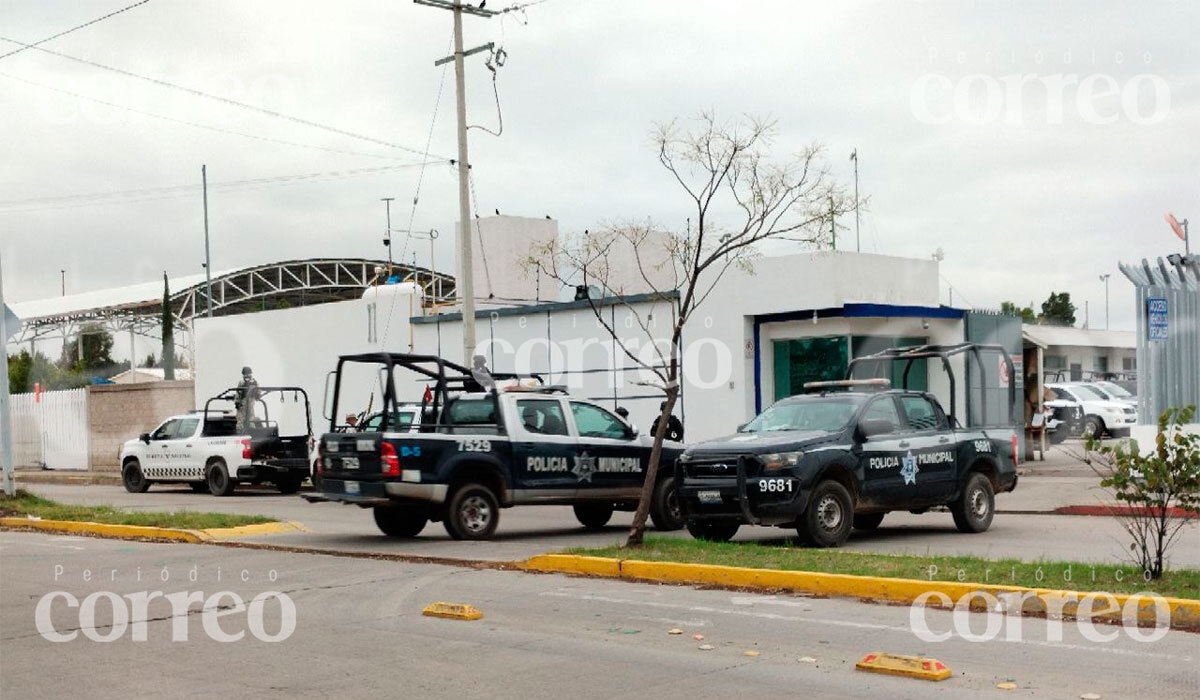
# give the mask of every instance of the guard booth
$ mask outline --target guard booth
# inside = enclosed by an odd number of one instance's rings
[[[1119,264],[1119,269],[1133,284],[1136,290],[1137,340],[1136,358],[1137,368],[1138,423],[1142,426],[1155,426],[1161,412],[1173,407],[1200,406],[1200,256],[1176,254],[1157,259],[1156,264],[1144,259],[1138,264]]]

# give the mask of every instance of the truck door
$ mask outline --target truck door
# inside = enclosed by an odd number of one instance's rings
[[[185,478],[197,478],[203,476],[203,467],[198,432],[202,421],[199,416],[180,419],[169,451],[173,454],[172,465],[175,475]]]
[[[593,495],[597,497],[622,499],[635,498],[643,482],[649,450],[637,440],[632,430],[615,415],[596,405],[578,401],[570,401],[570,407],[578,438],[579,451],[575,473],[578,479],[579,497]]]
[[[141,460],[143,472],[148,478],[167,478],[169,471],[175,465],[172,450],[173,442],[181,419],[172,418],[166,421],[153,431],[150,435],[150,440],[143,452],[145,458]]]
[[[946,418],[938,406],[927,397],[920,395],[901,395],[899,400],[907,426],[909,445],[905,452],[905,458],[910,454],[916,461],[915,485],[917,498],[923,501],[938,501],[949,497],[955,489],[957,459],[954,435]]]
[[[893,395],[886,395],[873,398],[860,417],[859,430],[862,440],[859,446],[859,458],[864,480],[864,493],[873,505],[892,505],[899,506],[914,500],[916,495],[914,462],[906,454],[912,443],[905,430]]]
[[[569,498],[575,495],[578,480],[574,471],[578,453],[575,439],[570,432],[562,399],[556,398],[521,398],[514,402],[516,416],[510,425],[515,424],[513,434],[514,472],[518,482],[514,496],[515,501],[530,501]]]

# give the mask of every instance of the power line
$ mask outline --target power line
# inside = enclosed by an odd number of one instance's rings
[[[43,39],[33,44],[22,44],[22,47],[1,55],[0,60],[22,52],[31,48],[36,48],[41,44],[45,43],[100,22],[150,2],[150,0],[140,0],[140,1],[85,23]],[[20,44],[22,42],[12,42]]]
[[[13,207],[32,204],[66,204],[66,206],[52,206],[5,210],[0,213],[16,213],[115,203],[132,203],[182,197],[194,196],[199,184],[184,185],[51,197],[42,197],[0,202],[0,208]],[[209,183],[209,188],[227,192],[260,189],[272,186],[384,173],[421,166],[428,163],[410,163],[406,164],[279,176]]]
[[[0,41],[17,44],[25,48],[32,48],[37,51],[79,63],[183,92],[237,107],[254,111],[262,114],[364,141],[406,151],[423,157],[427,155],[421,150],[321,123],[290,115],[205,92],[159,79],[55,51],[6,37],[0,36]]]
[[[292,141],[247,133],[215,126],[209,125],[138,109],[55,87],[6,73],[0,72],[0,77],[6,78],[76,98],[150,117],[211,131],[233,135],[255,140],[349,155],[382,159],[397,160],[399,156],[360,152]]]

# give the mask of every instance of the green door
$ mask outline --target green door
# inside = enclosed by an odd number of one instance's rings
[[[848,360],[848,344],[846,336],[830,336],[773,341],[774,374],[774,399],[778,400],[790,396],[803,393],[805,382],[839,380],[844,378]]]

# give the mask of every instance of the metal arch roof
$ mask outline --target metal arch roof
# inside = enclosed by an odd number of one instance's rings
[[[269,298],[289,298],[312,303],[356,298],[358,293],[376,280],[375,267],[387,267],[387,261],[358,258],[314,258],[249,266],[216,273],[212,278],[213,311],[222,315],[255,309],[256,305]],[[25,328],[159,314],[162,302],[162,280],[96,291],[60,297],[11,304]],[[169,278],[171,290],[171,306],[178,322],[185,322],[207,310],[206,279],[204,273]],[[454,280],[452,276],[405,264],[393,264],[393,270],[401,276],[414,276],[426,289],[429,296],[446,297],[454,294]]]

